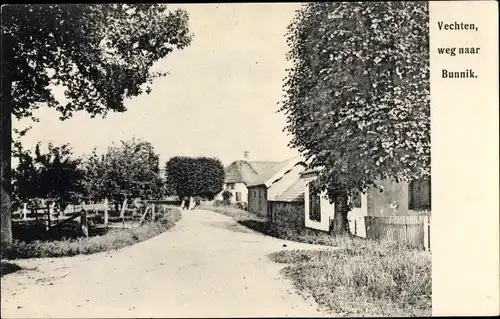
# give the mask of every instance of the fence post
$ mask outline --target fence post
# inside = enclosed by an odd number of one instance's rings
[[[80,218],[81,224],[81,228],[85,236],[88,237],[89,233],[88,226],[87,213],[85,209],[82,209]]]
[[[107,228],[108,224],[108,220],[109,216],[108,211],[108,200],[106,197],[104,200],[104,224]]]
[[[22,212],[23,216],[23,220],[26,220],[27,218],[27,203],[23,203],[23,208]]]
[[[429,238],[429,217],[426,215],[425,214],[423,223],[424,231],[423,233],[424,237],[424,248],[426,251],[430,251]]]
[[[50,207],[51,205],[47,203],[47,209],[46,207],[47,211],[47,216],[46,227],[46,231],[49,231],[50,229],[50,221],[51,211],[51,207]]]
[[[127,198],[125,198],[123,204],[122,203],[122,208],[120,214],[120,216],[122,220],[122,228],[125,228],[125,210],[127,206]]]
[[[124,203],[123,201],[122,208],[120,213],[120,217],[123,219],[124,218],[125,210],[127,206],[127,198],[125,198]]]

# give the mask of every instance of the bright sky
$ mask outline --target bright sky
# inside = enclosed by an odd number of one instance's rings
[[[105,120],[98,117],[91,119],[87,112],[76,113],[71,119],[60,122],[56,110],[44,108],[35,113],[40,119],[22,140],[25,147],[32,147],[39,141],[45,144],[51,141],[55,144],[70,143],[77,155],[90,152],[94,147],[103,152],[113,142],[137,137],[151,142],[160,156],[161,163],[176,155],[193,156],[216,156],[226,163],[242,158],[244,150],[248,150],[252,160],[283,160],[296,155],[296,151],[286,147],[289,139],[282,130],[286,124],[284,114],[276,113],[282,94],[282,81],[286,74],[287,63],[285,55],[288,50],[285,38],[286,26],[290,23],[299,4],[269,3],[264,4],[192,4],[180,6],[190,14],[190,29],[194,36],[191,46],[183,50],[174,52],[155,66],[157,70],[167,71],[171,74],[154,82],[152,93],[125,101],[128,111],[124,113],[110,113]],[[14,125],[20,128],[25,127],[28,121]]]

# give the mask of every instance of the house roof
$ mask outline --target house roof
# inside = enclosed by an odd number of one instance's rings
[[[300,157],[293,157],[270,167],[262,173],[255,176],[247,185],[247,187],[257,186],[261,185],[265,185],[268,187],[278,178],[282,176],[276,176],[281,172],[285,173],[284,170],[291,169],[298,163],[302,162]]]
[[[275,198],[274,201],[295,202],[300,202],[304,201],[304,190],[307,183],[308,182],[301,178],[299,178],[282,193]]]
[[[256,176],[264,172],[274,165],[278,164],[278,162],[262,161],[251,161],[239,160],[230,164],[225,170],[225,183],[243,183],[247,184]]]
[[[321,170],[321,168],[311,168],[307,169],[301,173],[302,176],[307,175],[317,175]]]
[[[255,161],[251,162],[247,162],[255,169],[253,170],[257,171],[257,174],[261,174],[270,168],[278,164],[279,164],[279,162],[269,161]]]

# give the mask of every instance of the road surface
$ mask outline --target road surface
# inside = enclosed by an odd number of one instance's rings
[[[284,266],[270,261],[267,254],[285,249],[319,248],[311,245],[284,241],[259,234],[235,223],[231,218],[206,210],[183,211],[183,219],[172,229],[149,240],[116,251],[69,258],[37,259],[15,261],[19,265],[28,269],[4,276],[1,280],[2,318],[55,317],[73,318],[78,317],[187,317],[314,316],[325,316],[311,298],[303,298],[296,293],[290,282],[280,275],[279,270]]]

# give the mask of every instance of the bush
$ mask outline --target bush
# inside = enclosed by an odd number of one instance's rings
[[[226,190],[225,189],[222,193],[223,200],[227,205],[230,201],[230,200],[233,195],[230,191]]]
[[[15,240],[12,245],[2,250],[1,257],[7,259],[38,258],[72,256],[82,254],[90,254],[122,248],[151,238],[173,227],[177,221],[181,220],[181,211],[177,208],[172,208],[163,218],[156,222],[146,223],[139,227],[128,229],[118,229],[110,230],[107,234],[87,238],[65,239],[58,241],[39,241],[27,242]]]

